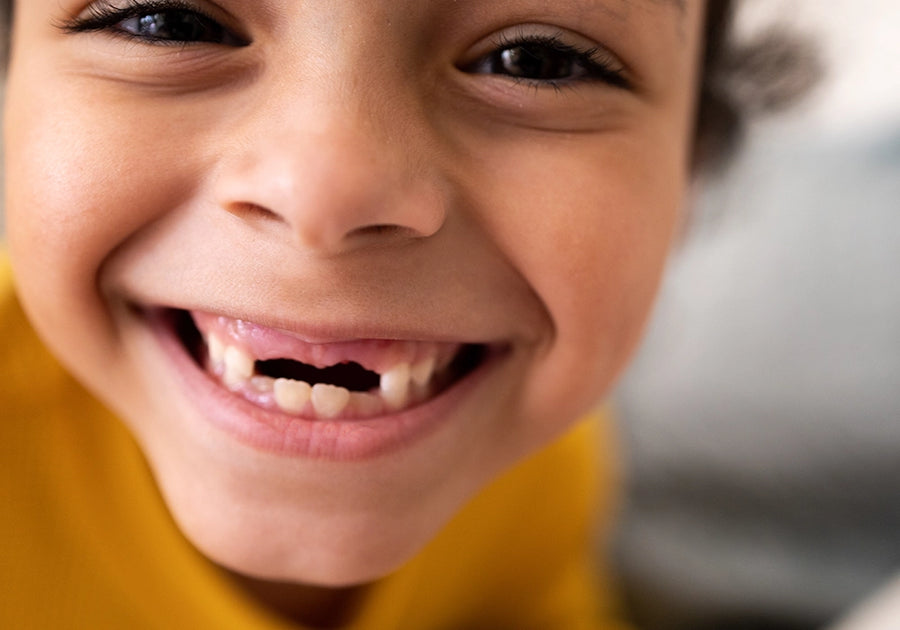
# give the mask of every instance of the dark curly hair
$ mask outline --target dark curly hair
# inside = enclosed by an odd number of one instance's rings
[[[727,158],[739,144],[743,134],[745,120],[751,114],[771,112],[787,107],[809,92],[819,80],[824,70],[812,41],[799,34],[776,27],[766,31],[752,40],[739,43],[734,40],[733,15],[739,0],[708,0],[705,28],[705,45],[696,118],[693,159],[695,167],[716,168],[727,162]]]
[[[753,44],[737,47],[732,40],[732,24],[736,0],[708,0],[705,27],[705,44],[695,127],[693,158],[695,168],[709,167],[714,168],[722,164],[738,145],[742,135],[744,117],[751,110],[775,109],[791,101],[809,88],[818,76],[818,67],[810,50],[801,40],[782,32],[768,33],[763,39]],[[2,62],[6,61],[14,0],[0,0],[0,47]]]

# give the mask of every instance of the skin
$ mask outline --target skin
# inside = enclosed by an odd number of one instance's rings
[[[304,3],[269,0],[199,5],[254,42],[249,46],[156,46],[103,32],[65,33],[57,25],[85,10],[84,0],[31,0],[17,4],[6,116],[8,239],[21,299],[36,328],[61,361],[124,419],[142,446],[177,522],[209,558],[245,576],[249,589],[256,579],[339,588],[382,577],[416,553],[472,494],[510,465],[556,438],[602,398],[621,369],[640,334],[678,218],[688,178],[702,4],[615,0],[548,5],[543,1],[475,2],[356,0]],[[211,427],[134,305],[197,308],[316,334],[490,342],[510,349],[428,434],[383,454],[352,461],[285,456],[257,449]],[[603,46],[627,68],[628,89],[593,81],[571,81],[555,87],[459,69],[492,49],[497,33],[554,33],[577,45]]]

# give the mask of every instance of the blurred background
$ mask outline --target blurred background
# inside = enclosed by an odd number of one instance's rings
[[[613,548],[626,595],[636,617],[647,630],[780,630],[825,627],[876,592],[900,572],[900,280],[900,4],[890,0],[744,0],[739,25],[744,38],[778,23],[814,38],[827,73],[810,96],[786,113],[753,120],[742,151],[727,172],[702,178],[683,242],[676,250],[645,343],[614,397],[627,459],[626,506]],[[891,622],[868,626],[875,630],[900,629],[900,593],[895,593]]]

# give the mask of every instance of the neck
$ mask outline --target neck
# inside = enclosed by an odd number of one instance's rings
[[[348,625],[357,615],[368,590],[365,585],[331,588],[257,579],[231,572],[231,577],[248,594],[266,608],[291,621],[307,627],[328,630],[339,628]]]

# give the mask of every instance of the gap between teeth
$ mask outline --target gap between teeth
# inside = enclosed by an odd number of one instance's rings
[[[312,384],[292,379],[255,375],[255,360],[250,354],[238,347],[226,345],[215,333],[207,336],[208,354],[213,371],[219,375],[224,385],[232,391],[248,390],[255,394],[254,398],[270,401],[281,411],[295,416],[311,412],[317,419],[334,419],[349,410],[360,416],[374,415],[384,410],[397,411],[409,405],[416,396],[422,396],[435,373],[436,357],[430,356],[415,363],[401,362],[380,375],[379,389],[368,392],[353,392],[343,387],[322,383]]]

